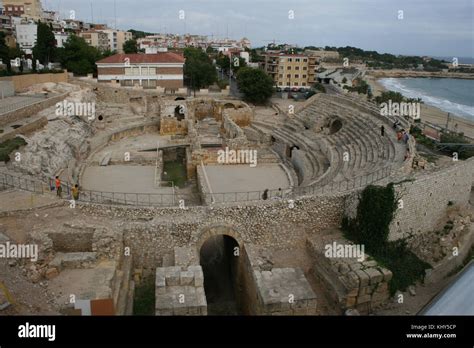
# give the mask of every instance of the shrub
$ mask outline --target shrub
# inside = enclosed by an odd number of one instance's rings
[[[17,137],[16,138],[7,140],[0,144],[0,161],[2,161],[6,163],[10,161],[10,154],[14,151],[23,146],[27,144],[25,140],[23,138]]]

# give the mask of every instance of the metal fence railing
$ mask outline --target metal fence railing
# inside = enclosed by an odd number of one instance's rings
[[[387,166],[371,173],[337,182],[333,182],[324,186],[315,186],[297,187],[292,189],[286,188],[267,190],[266,194],[262,191],[234,192],[217,193],[183,194],[174,189],[172,193],[140,193],[106,192],[86,190],[80,190],[77,202],[83,202],[99,204],[134,206],[141,207],[168,207],[184,205],[188,206],[206,204],[248,202],[265,200],[290,199],[302,196],[313,195],[320,196],[341,193],[365,187],[391,175],[392,170],[391,166]],[[54,179],[38,180],[0,172],[0,186],[4,188],[13,188],[43,194],[47,192],[55,191]],[[72,199],[72,184],[62,182],[62,199]]]
[[[20,100],[9,103],[7,104],[0,102],[0,115],[1,115],[33,105],[39,102],[45,101],[45,100],[49,99],[47,96],[43,95],[39,96],[17,97],[11,97],[5,100],[12,100],[16,98]],[[54,95],[55,96],[50,96],[50,98],[56,96]]]

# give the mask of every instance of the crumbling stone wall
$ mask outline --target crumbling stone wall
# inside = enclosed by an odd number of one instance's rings
[[[244,314],[255,315],[317,315],[317,300],[316,296],[300,268],[274,268],[265,264],[260,255],[258,247],[251,244],[245,244],[243,249],[241,265],[243,266],[239,273],[242,292],[242,299],[240,300]]]
[[[308,250],[313,257],[314,263],[314,271],[315,275],[325,286],[327,293],[342,310],[351,309],[356,309],[362,314],[369,314],[375,308],[390,298],[388,284],[393,275],[388,269],[378,265],[376,261],[370,260],[368,255],[365,255],[366,259],[362,261],[356,258],[328,257],[326,254],[326,245],[331,245],[335,242],[339,245],[354,245],[350,241],[346,240],[338,234],[331,234],[324,236],[320,236],[316,238],[308,238],[307,243]]]
[[[204,276],[201,266],[191,266],[187,267],[173,266],[174,267],[156,268],[155,311],[156,316],[184,316],[190,315],[194,316],[203,315],[207,315],[207,303],[204,288]]]
[[[227,109],[223,116],[223,127],[225,130],[228,137],[226,142],[229,148],[237,150],[238,149],[248,148],[249,144],[244,132],[227,114]]]
[[[223,115],[227,116],[228,117],[236,124],[240,127],[246,127],[250,125],[253,119],[253,115],[252,110],[248,107],[241,107],[243,108],[233,109],[225,109],[223,113]]]

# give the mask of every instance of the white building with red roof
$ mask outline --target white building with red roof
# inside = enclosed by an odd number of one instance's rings
[[[144,88],[155,88],[159,87],[163,88],[168,92],[176,91],[183,87],[183,75],[185,59],[181,54],[172,52],[161,52],[154,54],[117,54],[103,59],[96,62],[98,70],[98,82],[103,83],[115,83],[125,87],[129,87],[140,86]]]

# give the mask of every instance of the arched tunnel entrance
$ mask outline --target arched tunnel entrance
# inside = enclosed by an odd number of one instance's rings
[[[239,267],[239,258],[240,252],[238,243],[234,238],[224,235],[216,235],[209,238],[202,246],[200,250],[200,263],[203,269],[204,277],[204,285],[208,307],[208,315],[237,315],[241,314],[238,303],[238,286],[237,282]]]

